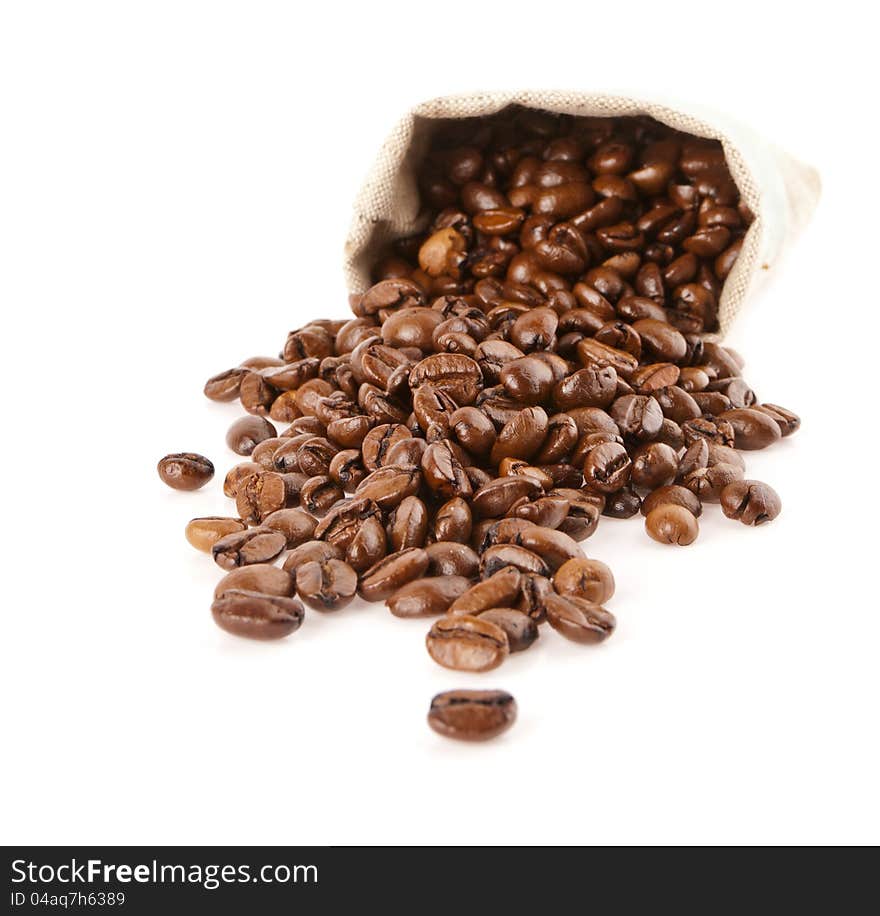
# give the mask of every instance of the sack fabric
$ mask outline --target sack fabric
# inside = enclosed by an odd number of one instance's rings
[[[813,212],[821,189],[817,172],[774,147],[740,123],[690,104],[684,107],[614,95],[597,95],[582,91],[528,90],[481,92],[439,98],[417,105],[397,123],[382,147],[355,202],[353,219],[345,247],[344,275],[350,292],[362,292],[370,286],[370,269],[392,240],[421,231],[416,173],[430,143],[433,125],[439,120],[466,118],[493,114],[513,104],[561,114],[607,117],[646,115],[685,133],[721,141],[733,179],[755,218],[745,236],[741,253],[724,285],[719,306],[719,335],[723,338],[745,302]]]

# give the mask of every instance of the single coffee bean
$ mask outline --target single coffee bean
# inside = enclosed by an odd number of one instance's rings
[[[783,437],[787,436],[797,431],[801,425],[801,421],[799,417],[791,411],[777,405],[768,403],[758,405],[754,405],[754,409],[767,414],[779,425],[780,431]]]
[[[435,732],[446,737],[468,741],[483,741],[497,736],[509,729],[516,719],[517,707],[514,699],[508,692],[497,690],[453,690],[437,694],[432,700],[428,715],[428,723]]]
[[[344,497],[345,493],[342,487],[331,476],[318,476],[309,478],[302,486],[299,496],[301,506],[308,512],[315,516],[322,516],[327,512]]]
[[[230,590],[214,600],[211,609],[214,620],[223,629],[235,635],[264,640],[283,638],[299,629],[304,616],[303,605],[295,598],[242,590]]]
[[[364,599],[370,601],[384,601],[405,584],[422,578],[428,570],[429,557],[426,551],[420,548],[407,548],[391,554],[380,560],[361,575],[358,593]]]
[[[212,555],[216,563],[223,568],[229,570],[241,566],[269,562],[274,559],[286,548],[286,538],[280,531],[262,527],[256,527],[244,531],[234,532],[219,539],[212,547]]]
[[[584,478],[587,485],[603,493],[612,493],[623,488],[629,481],[631,473],[632,463],[629,455],[623,445],[612,442],[606,442],[592,449],[587,456],[584,465]]]
[[[317,519],[301,508],[284,508],[268,514],[263,521],[263,527],[279,531],[285,536],[287,548],[294,548],[312,539],[317,523]]]
[[[641,498],[630,486],[608,495],[601,512],[602,516],[613,518],[626,519],[638,514],[642,504]]]
[[[544,527],[554,529],[558,528],[568,516],[571,504],[571,500],[556,496],[548,496],[529,501],[515,507],[511,510],[514,516]]]
[[[214,543],[221,538],[229,534],[247,529],[245,524],[240,518],[219,517],[213,516],[192,519],[186,526],[185,533],[186,538],[192,546],[203,552],[210,553]]]
[[[265,594],[291,597],[295,595],[295,581],[291,574],[270,564],[256,564],[249,566],[245,566],[234,569],[225,575],[216,586],[214,592],[214,598],[222,597],[228,591],[241,590]]]
[[[687,510],[695,517],[699,517],[702,511],[702,506],[698,497],[688,489],[682,486],[673,484],[661,487],[646,496],[642,502],[641,509],[642,514],[646,516],[657,507],[669,504],[681,506]]]
[[[295,574],[298,568],[309,562],[324,562],[330,559],[344,559],[344,551],[333,544],[323,541],[314,540],[306,542],[291,550],[285,559],[282,567],[284,571]]]
[[[238,455],[250,456],[257,444],[267,439],[277,437],[277,432],[274,426],[262,416],[247,416],[237,419],[229,428],[226,435],[226,442],[229,448]]]
[[[726,516],[751,526],[761,525],[776,518],[781,513],[781,501],[775,490],[768,485],[756,480],[740,480],[729,483],[722,491],[720,499],[722,510]]]
[[[454,615],[458,614],[475,615],[492,607],[511,606],[520,594],[521,573],[515,566],[506,566],[487,578],[472,585],[449,605],[446,613]]]
[[[719,502],[721,492],[731,482],[742,479],[744,475],[741,469],[732,465],[722,464],[716,464],[709,467],[696,469],[682,478],[682,484],[689,489],[700,499],[701,503],[710,503]]]
[[[431,444],[426,448],[421,461],[421,476],[429,488],[437,494],[448,499],[455,497],[469,498],[473,491],[468,477],[452,443],[446,439]],[[404,495],[412,495],[408,492]]]
[[[692,544],[698,536],[699,529],[697,521],[693,514],[681,506],[670,503],[665,503],[648,512],[645,521],[645,527],[648,534],[659,543],[684,546]]]
[[[515,605],[516,608],[529,616],[539,624],[546,620],[546,597],[554,592],[550,578],[532,573],[526,573],[521,576],[520,589],[520,595]]]
[[[501,543],[487,548],[483,553],[481,559],[481,577],[485,579],[491,576],[506,566],[513,566],[522,572],[547,576],[550,571],[548,565],[542,557],[528,549],[514,544],[507,544]]]
[[[552,580],[555,591],[560,595],[580,597],[595,604],[603,604],[612,598],[615,590],[615,583],[613,575],[609,567],[601,561],[584,557],[576,557],[567,561],[556,570]]]
[[[443,617],[433,625],[426,638],[427,651],[436,662],[446,668],[478,672],[491,670],[501,664],[509,653],[509,642],[505,631],[495,624],[477,617],[461,615]]]
[[[734,429],[735,440],[734,444],[737,449],[752,450],[764,448],[773,443],[783,436],[779,425],[773,417],[752,408],[738,408],[721,413],[719,419],[728,421]]]
[[[188,491],[198,489],[206,484],[214,476],[214,467],[211,461],[203,456],[195,453],[178,453],[167,455],[160,460],[157,467],[160,479],[167,485],[174,489]]]
[[[551,592],[545,599],[545,606],[547,619],[552,628],[572,641],[587,644],[594,644],[604,641],[612,634],[616,626],[616,617],[600,605],[575,596],[562,596]]]
[[[444,614],[452,603],[469,588],[470,580],[460,576],[440,576],[423,578],[405,584],[387,599],[386,603],[393,615],[399,617],[413,617],[436,616]]]
[[[685,442],[689,445],[699,438],[703,438],[714,443],[731,447],[735,446],[735,433],[732,425],[727,419],[702,417],[701,418],[688,420],[681,424],[685,438]]]
[[[533,479],[521,476],[497,477],[474,494],[471,504],[472,511],[479,517],[498,518],[506,514],[514,504],[524,497],[531,497],[540,493],[540,487]]]
[[[349,604],[357,591],[357,574],[353,568],[344,561],[336,559],[329,559],[322,562],[307,562],[296,570],[296,590],[300,598],[309,606],[322,611],[337,610]]]
[[[577,557],[583,557],[583,551],[574,539],[562,531],[535,525],[523,531],[516,539],[518,544],[540,557],[552,573],[568,560]],[[536,569],[530,569],[525,571],[541,573]]]
[[[265,469],[254,462],[243,462],[232,467],[224,479],[223,489],[224,495],[231,499],[235,499],[239,488],[251,475],[263,473]]]
[[[428,574],[432,576],[463,576],[469,578],[476,576],[479,570],[480,559],[477,553],[466,544],[454,542],[439,541],[425,547],[429,560]]]
[[[656,442],[652,442],[641,446],[634,452],[632,460],[631,481],[633,486],[651,490],[670,484],[675,480],[678,470],[678,457],[675,450],[668,445]]]
[[[488,621],[500,627],[507,635],[510,653],[514,653],[526,650],[536,641],[539,635],[538,625],[531,617],[519,610],[508,607],[501,607],[497,608],[491,608],[474,615],[479,619]]]
[[[540,450],[548,431],[549,421],[546,412],[540,407],[529,407],[521,411],[504,425],[497,437],[491,452],[491,461],[496,464],[506,457],[526,459],[531,458]]]
[[[388,466],[378,468],[372,472],[360,483],[355,492],[356,498],[374,501],[380,509],[387,510],[395,507],[407,497],[415,494],[422,480],[422,473],[417,469]]]
[[[237,367],[220,373],[208,379],[204,386],[204,395],[210,399],[221,402],[227,402],[235,400],[239,395],[239,390],[242,379],[248,370],[242,367]]]

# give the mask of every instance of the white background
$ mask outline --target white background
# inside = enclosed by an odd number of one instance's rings
[[[21,843],[833,843],[878,841],[877,664],[877,135],[875,126],[876,32],[861,4],[555,3],[390,4],[41,2],[2,3],[0,41],[0,302],[5,378],[3,437],[3,841]],[[774,484],[785,504],[777,522],[753,531],[706,510],[698,543],[680,551],[650,542],[638,521],[605,521],[584,548],[616,571],[618,633],[601,649],[577,646],[544,629],[538,645],[482,679],[434,666],[422,646],[427,622],[396,620],[380,605],[309,617],[294,637],[269,645],[237,640],[214,627],[208,610],[219,570],[182,538],[190,516],[229,512],[220,480],[235,459],[223,442],[236,408],[203,399],[203,379],[249,355],[277,352],[289,330],[312,318],[346,314],[340,255],[354,194],[384,136],[409,104],[450,91],[526,86],[662,92],[726,110],[822,171],[824,196],[811,226],[729,336],[748,359],[747,376],[760,395],[801,412],[803,431],[767,452],[747,456],[750,475]],[[485,746],[460,746],[434,735],[423,721],[431,696],[442,688],[480,685],[508,688],[519,699],[520,720],[506,738]],[[218,478],[196,495],[168,491],[154,473],[160,455],[181,450],[201,451],[216,461]]]

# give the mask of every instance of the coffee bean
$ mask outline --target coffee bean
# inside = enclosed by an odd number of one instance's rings
[[[587,644],[594,644],[604,641],[612,634],[616,626],[616,618],[600,605],[575,596],[562,596],[551,592],[545,600],[546,615],[550,626],[562,635],[575,642]]]
[[[721,508],[726,516],[751,526],[761,525],[776,518],[781,511],[781,501],[777,493],[769,485],[753,480],[738,480],[730,483],[723,489],[720,496]]]
[[[477,553],[466,544],[454,542],[439,541],[429,545],[425,548],[429,559],[429,576],[462,576],[469,578],[476,576],[479,570],[480,559]]]
[[[214,543],[221,538],[232,533],[245,530],[247,525],[240,519],[236,518],[210,516],[192,519],[186,526],[185,535],[190,544],[197,549],[204,552],[210,553]]]
[[[475,615],[488,608],[509,606],[518,598],[520,591],[521,573],[515,566],[505,566],[492,575],[472,585],[449,605],[447,613],[454,615],[462,614]]]
[[[198,489],[206,484],[214,476],[214,467],[211,461],[203,456],[195,453],[177,453],[167,455],[160,460],[157,467],[160,479],[171,488],[186,491]]]
[[[470,580],[460,576],[440,576],[422,578],[404,585],[392,594],[386,601],[391,613],[398,617],[412,617],[435,616],[445,613],[452,602],[465,592],[470,584]]]
[[[290,597],[295,595],[295,583],[294,578],[289,572],[269,564],[254,564],[249,566],[244,566],[234,569],[225,575],[216,586],[214,592],[214,598],[221,598],[227,591],[242,590],[264,594]]]
[[[370,601],[382,601],[388,598],[403,585],[423,577],[428,569],[429,563],[428,553],[420,548],[407,548],[391,554],[380,560],[361,575],[358,593],[364,599]]]
[[[317,523],[317,519],[301,508],[284,508],[268,514],[263,521],[263,527],[279,531],[285,536],[287,548],[294,548],[312,539]]]
[[[224,495],[233,499],[237,496],[238,489],[248,478],[254,474],[260,474],[264,472],[264,468],[254,462],[243,462],[234,466],[230,470],[225,477],[223,487]]]
[[[493,480],[475,493],[471,505],[473,512],[480,517],[498,518],[506,514],[514,504],[524,497],[530,497],[540,492],[540,488],[534,480],[520,476],[518,477],[500,477]]]
[[[344,551],[333,544],[324,541],[312,540],[304,543],[290,551],[283,564],[283,571],[295,573],[299,567],[309,562],[323,562],[330,559],[343,559]]]
[[[514,723],[517,713],[516,702],[510,694],[500,690],[453,690],[438,694],[432,700],[428,715],[428,723],[434,731],[446,737],[468,741],[488,740],[505,732]]]
[[[354,596],[357,588],[357,575],[354,569],[344,561],[336,559],[329,559],[322,562],[313,561],[305,563],[296,570],[296,590],[300,598],[309,606],[322,611],[337,610],[349,604]]]
[[[768,415],[778,424],[782,436],[785,437],[795,432],[799,429],[801,422],[800,418],[795,414],[787,409],[774,404],[766,403],[759,405],[755,405],[754,409]]]
[[[498,434],[491,452],[491,461],[496,464],[506,457],[513,457],[527,459],[536,454],[542,446],[548,430],[549,422],[546,412],[540,407],[529,407],[521,411],[506,423]]]
[[[655,540],[661,543],[683,546],[691,545],[697,538],[699,531],[698,523],[694,515],[682,506],[669,503],[664,503],[648,512],[645,521],[645,527],[648,534]]]
[[[479,672],[487,671],[499,666],[509,653],[509,642],[505,631],[495,624],[477,617],[460,615],[441,618],[433,625],[426,638],[427,651],[437,663],[449,669]]]
[[[505,544],[501,543],[487,548],[482,554],[480,566],[482,578],[487,578],[506,566],[512,566],[523,572],[528,572],[546,576],[550,570],[544,559],[537,554],[524,547],[514,544]]]
[[[469,504],[460,497],[454,497],[443,504],[436,510],[432,532],[434,541],[454,541],[465,544],[469,541],[472,530],[472,514]]]
[[[295,598],[242,590],[230,590],[214,600],[211,609],[215,622],[223,629],[235,635],[264,640],[283,638],[299,629],[304,616],[303,605]]]
[[[632,488],[628,487],[608,495],[601,512],[602,516],[621,519],[631,518],[639,512],[642,502],[640,497]]]
[[[238,567],[258,563],[267,563],[274,559],[286,548],[286,538],[281,532],[268,528],[256,527],[244,531],[234,532],[217,540],[212,547],[212,555],[216,563],[223,568],[229,570]]]
[[[690,512],[695,517],[699,517],[702,511],[702,507],[699,498],[687,488],[676,484],[661,487],[655,490],[643,499],[641,509],[642,515],[646,516],[657,507],[669,504],[681,506]]]
[[[455,497],[471,497],[472,487],[454,446],[446,439],[428,445],[421,459],[421,475],[418,480],[422,479],[433,492],[448,499]]]
[[[539,635],[538,625],[531,617],[519,610],[508,607],[500,607],[484,610],[475,615],[478,619],[488,621],[500,627],[506,634],[508,639],[509,651],[513,653],[526,650],[536,641]]]
[[[711,502],[719,502],[722,490],[730,483],[743,478],[743,472],[739,467],[725,464],[716,464],[708,467],[696,469],[682,478],[682,484],[696,495],[702,503]]]
[[[599,560],[582,557],[575,557],[562,564],[555,572],[552,581],[557,594],[582,598],[595,604],[604,604],[613,596],[615,589],[614,577],[608,566]]]
[[[212,400],[223,402],[233,401],[238,397],[241,381],[248,370],[242,367],[238,367],[224,371],[212,377],[204,384],[204,395]]]
[[[612,493],[623,488],[628,483],[631,474],[632,462],[624,446],[613,442],[609,442],[597,446],[587,455],[584,465],[584,478],[587,485],[603,493]]]
[[[728,421],[733,428],[735,439],[734,445],[737,449],[750,450],[765,448],[781,438],[782,434],[780,426],[773,417],[760,411],[749,408],[737,408],[721,413],[719,419]]]
[[[522,531],[517,538],[517,543],[538,556],[542,559],[550,571],[554,571],[569,559],[583,556],[583,552],[576,541],[565,532],[535,525]],[[537,568],[524,571],[541,572]]]
[[[277,436],[275,427],[263,417],[257,416],[240,417],[230,427],[226,435],[226,442],[229,448],[238,455],[250,456],[256,445],[265,440]]]
[[[358,486],[355,492],[356,498],[374,501],[381,509],[385,510],[395,507],[407,497],[415,494],[418,489],[422,479],[422,475],[418,469],[387,466],[378,468],[367,476]]]

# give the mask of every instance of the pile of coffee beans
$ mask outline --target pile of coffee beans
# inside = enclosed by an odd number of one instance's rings
[[[343,608],[356,597],[384,602],[397,617],[436,617],[426,636],[427,653],[439,664],[455,671],[488,672],[534,644],[544,623],[567,639],[586,644],[602,643],[615,629],[612,572],[580,547],[602,519],[644,515],[647,534],[661,544],[689,545],[698,537],[702,507],[719,502],[725,516],[753,526],[775,519],[782,506],[772,487],[747,478],[740,451],[763,448],[798,429],[800,419],[786,408],[761,402],[743,378],[739,354],[703,336],[716,328],[719,296],[751,221],[717,143],[675,132],[647,118],[575,118],[513,108],[494,117],[439,124],[420,174],[424,232],[397,241],[375,266],[373,287],[349,299],[354,318],[315,321],[289,333],[279,357],[254,357],[208,380],[204,394],[216,401],[238,400],[246,412],[227,432],[227,446],[243,459],[226,474],[223,492],[236,503],[234,517],[192,519],[185,536],[228,572],[215,591],[212,613],[219,626],[238,635],[269,640],[297,631],[307,607],[324,612]],[[494,736],[512,724],[517,706],[502,691],[454,691],[434,697],[428,721],[440,734],[469,739]],[[209,480],[214,467],[202,456],[186,454],[163,458],[159,472],[168,485],[191,490]]]

